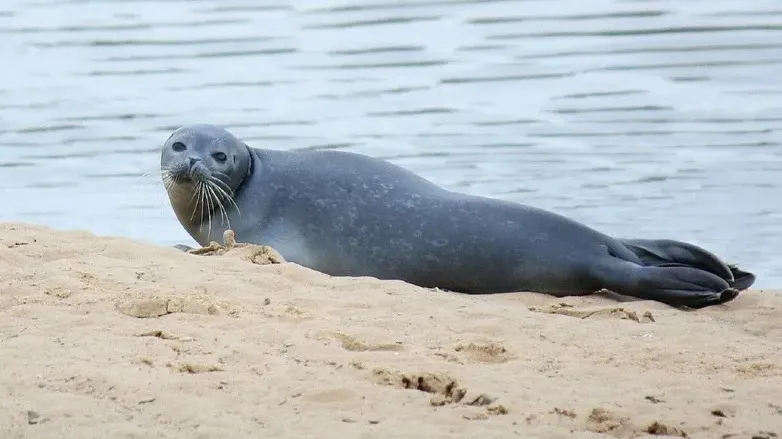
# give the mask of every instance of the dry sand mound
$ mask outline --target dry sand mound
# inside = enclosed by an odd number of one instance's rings
[[[67,232],[20,224],[1,224],[0,229],[0,438],[411,438],[426,437],[619,438],[669,436],[699,438],[782,438],[782,295],[767,291],[747,292],[731,303],[687,313],[647,300],[621,303],[599,296],[560,299],[528,293],[476,297],[418,288],[404,283],[363,278],[332,278],[289,263],[265,265],[256,247],[238,248],[208,256],[81,232]]]

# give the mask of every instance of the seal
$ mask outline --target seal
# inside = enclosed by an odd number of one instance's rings
[[[693,244],[672,240],[614,238],[559,214],[518,203],[449,191],[391,162],[346,151],[326,150],[288,151],[252,148],[222,127],[209,124],[191,124],[176,129],[164,143],[161,154],[161,174],[172,208],[182,227],[202,246],[231,229],[237,241],[272,247],[287,261],[334,276],[362,276],[400,280],[420,286],[473,294],[532,291],[557,296],[585,295],[602,290],[679,307],[698,308],[728,302],[754,283],[755,275],[723,262],[717,256]]]

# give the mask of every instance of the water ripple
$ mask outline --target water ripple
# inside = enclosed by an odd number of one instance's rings
[[[29,45],[33,47],[44,48],[73,47],[107,46],[111,47],[116,46],[155,47],[167,47],[216,45],[244,43],[257,43],[261,42],[274,41],[276,38],[268,37],[234,37],[224,38],[214,37],[212,38],[204,38],[181,40],[183,39],[96,39],[77,41],[33,42]]]
[[[441,17],[435,16],[415,16],[411,17],[392,17],[370,20],[351,21],[335,23],[326,23],[306,25],[301,28],[305,29],[335,29],[361,27],[373,27],[381,25],[392,25],[431,21],[437,20]]]
[[[246,23],[247,19],[231,19],[215,20],[211,20],[180,22],[169,22],[107,25],[79,26],[67,26],[47,28],[43,27],[0,27],[0,33],[7,33],[20,34],[31,33],[35,34],[58,33],[75,33],[129,31],[139,31],[137,30],[151,31],[159,29],[182,28],[198,28],[221,25]]]
[[[614,18],[658,17],[667,14],[667,11],[657,10],[648,10],[644,11],[610,12],[595,14],[556,15],[505,16],[499,17],[476,18],[465,21],[470,24],[485,25],[490,25],[504,23],[515,23],[533,21],[570,21],[593,20],[602,20]]]
[[[516,39],[539,38],[563,38],[586,37],[630,37],[637,38],[652,35],[700,33],[734,32],[739,31],[761,31],[765,32],[774,31],[782,31],[782,25],[774,24],[763,24],[757,25],[715,26],[688,26],[645,29],[607,30],[585,31],[566,31],[538,32],[492,35],[487,38],[492,39],[501,40]]]

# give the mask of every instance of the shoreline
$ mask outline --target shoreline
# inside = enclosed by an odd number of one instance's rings
[[[656,433],[701,438],[782,435],[782,388],[770,384],[782,379],[782,296],[775,290],[749,289],[729,303],[686,312],[654,301],[617,301],[602,295],[559,298],[531,292],[476,296],[425,289],[401,282],[362,278],[335,278],[292,264],[259,265],[252,248],[238,248],[220,256],[200,256],[134,240],[19,223],[1,223],[0,266],[4,272],[0,298],[4,397],[0,398],[0,437],[134,437],[209,438],[262,436],[309,437],[387,437],[483,435],[533,437],[653,437]]]

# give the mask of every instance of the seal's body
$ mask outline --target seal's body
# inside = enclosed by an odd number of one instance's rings
[[[729,301],[754,282],[754,276],[723,263],[717,257],[693,245],[669,240],[618,240],[564,216],[512,202],[457,193],[438,186],[409,171],[385,161],[353,153],[337,151],[279,151],[250,148],[222,128],[209,125],[194,125],[177,129],[164,145],[161,164],[172,205],[182,225],[199,244],[206,245],[230,227],[238,241],[272,246],[287,260],[334,276],[368,276],[467,293],[488,293],[530,291],[559,295],[587,294],[604,288],[622,294],[678,305],[697,307]],[[199,197],[198,183],[206,187],[212,187]],[[198,205],[194,200],[206,200]]]

